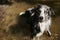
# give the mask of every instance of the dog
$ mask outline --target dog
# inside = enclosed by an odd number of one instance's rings
[[[39,40],[39,36],[40,38],[41,34],[42,36],[45,30],[47,32],[49,37],[51,36],[51,33],[49,29],[51,25],[51,15],[55,15],[55,14],[52,8],[46,5],[39,4],[31,8],[29,8],[24,12],[22,12],[18,15],[23,16],[26,18],[27,18],[27,23],[30,24],[31,36],[33,40],[35,40],[36,37],[38,40]]]

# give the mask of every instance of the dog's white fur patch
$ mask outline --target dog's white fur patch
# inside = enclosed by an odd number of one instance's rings
[[[22,12],[18,15],[22,16],[21,15],[25,14],[25,12]]]

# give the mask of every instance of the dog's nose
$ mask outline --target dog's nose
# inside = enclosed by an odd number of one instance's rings
[[[40,20],[43,20],[43,17],[41,15]]]

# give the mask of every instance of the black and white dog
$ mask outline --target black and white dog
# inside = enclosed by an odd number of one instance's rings
[[[49,28],[51,25],[51,15],[54,14],[55,15],[54,11],[48,6],[46,5],[40,5],[40,4],[36,6],[28,9],[24,12],[21,12],[19,15],[21,16],[22,15],[27,18],[27,22],[29,23],[31,27],[30,26],[31,32],[31,37],[35,40],[36,36],[38,39],[39,40],[39,36],[40,38],[41,34],[42,36],[45,30],[47,32],[49,36],[51,36],[51,32],[50,32]]]

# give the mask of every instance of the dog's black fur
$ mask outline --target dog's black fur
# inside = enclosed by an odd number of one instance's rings
[[[30,26],[31,35],[32,39],[35,35],[36,37],[36,34],[40,32],[40,27],[38,25],[39,20],[40,20],[39,16],[41,11],[39,10],[40,6],[39,4],[37,7],[33,7],[35,8],[31,10],[27,10],[26,9],[25,14],[21,15],[26,18],[27,18],[27,22]],[[33,17],[32,15],[31,17],[32,13],[34,13]]]

